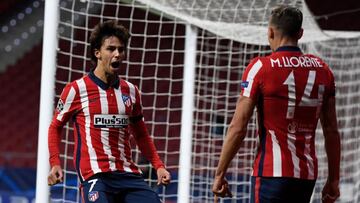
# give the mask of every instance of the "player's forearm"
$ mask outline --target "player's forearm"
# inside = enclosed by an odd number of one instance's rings
[[[332,133],[326,136],[325,137],[325,147],[327,155],[328,161],[328,180],[331,181],[339,181],[340,165],[340,157],[341,151],[340,138],[339,134],[337,130],[335,130],[331,132],[326,132],[328,133]]]
[[[328,181],[339,181],[340,161],[340,147],[341,149],[340,140],[340,136],[338,130],[337,124],[337,120],[335,104],[335,97],[332,97],[327,100],[325,100],[324,104],[323,109],[320,115],[320,118],[322,125],[325,141],[325,148],[328,160]]]
[[[232,123],[229,127],[227,135],[223,145],[223,146],[215,176],[220,177],[224,177],[231,161],[234,157],[238,151],[243,140],[245,136],[246,130],[246,128],[242,128],[233,124]]]
[[[133,128],[134,134],[135,139],[139,148],[141,152],[146,158],[149,162],[150,161],[154,168],[157,169],[161,167],[165,167],[158,154],[155,146],[153,141],[150,136],[146,128],[145,124],[142,120],[137,122]]]
[[[51,166],[58,165],[60,165],[60,157],[59,159],[60,150],[59,146],[61,141],[61,136],[62,126],[59,126],[53,123],[52,122],[48,130],[48,141],[49,157],[49,161]]]

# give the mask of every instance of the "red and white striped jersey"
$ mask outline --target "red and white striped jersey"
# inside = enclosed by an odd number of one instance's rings
[[[136,86],[127,81],[119,79],[114,84],[110,86],[103,82],[92,73],[91,71],[89,74],[81,78],[66,85],[61,95],[51,124],[49,128],[49,140],[50,162],[51,166],[56,165],[60,165],[59,153],[59,146],[62,127],[72,118],[74,122],[74,136],[75,140],[74,153],[74,164],[81,181],[85,180],[97,173],[102,172],[117,171],[135,173],[141,173],[140,169],[136,166],[132,160],[130,142],[130,127],[146,129],[142,117],[142,108],[139,91]],[[137,140],[140,150],[151,153],[149,157],[151,162],[156,169],[164,166],[157,153],[153,143],[145,129],[141,136],[145,138]],[[139,140],[146,143],[139,144]]]
[[[315,133],[323,101],[328,98],[335,96],[335,87],[333,74],[325,63],[318,57],[311,55],[304,55],[298,47],[280,47],[277,51],[266,57],[260,57],[253,59],[244,72],[241,85],[242,89],[241,95],[252,98],[257,104],[257,112],[259,143],[256,156],[253,167],[253,176],[276,177],[290,177],[313,180],[317,178],[317,169],[318,165],[315,150]]]

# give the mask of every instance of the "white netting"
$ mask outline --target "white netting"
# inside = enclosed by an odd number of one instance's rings
[[[227,126],[231,119],[240,90],[241,75],[250,59],[256,56],[269,54],[270,50],[266,45],[266,26],[269,13],[274,4],[287,3],[302,9],[305,17],[304,24],[305,33],[301,46],[307,52],[318,55],[328,62],[334,72],[337,84],[337,100],[339,123],[342,139],[342,160],[341,164],[343,195],[341,202],[360,202],[359,152],[360,98],[360,38],[358,33],[343,32],[322,32],[315,23],[303,1],[237,0],[218,1],[214,0],[144,0],[124,2],[108,1],[77,1],[63,0],[60,4],[59,43],[56,81],[57,85],[56,91],[57,99],[64,84],[80,77],[92,67],[88,52],[88,40],[91,29],[100,21],[107,19],[116,19],[128,27],[132,35],[130,44],[126,70],[122,72],[123,77],[137,85],[142,92],[145,120],[158,148],[159,153],[173,175],[173,183],[165,189],[158,189],[163,202],[177,202],[177,181],[182,105],[181,107],[184,61],[185,24],[189,23],[199,28],[198,33],[196,59],[195,92],[195,103],[193,129],[190,192],[190,202],[212,202],[211,186]],[[242,148],[230,166],[228,176],[234,197],[225,202],[249,202],[249,179],[256,141],[255,120],[251,119],[249,130]],[[52,188],[52,201],[57,202],[79,202],[78,183],[72,162],[73,141],[71,123],[64,133],[63,147],[65,152],[62,156],[66,174],[64,184]],[[319,162],[319,179],[313,197],[313,202],[320,202],[319,195],[326,176],[327,165],[320,130],[317,139]],[[154,173],[148,164],[143,162],[138,150],[133,150],[134,160],[146,170],[146,179],[152,186],[155,182]],[[334,33],[338,37],[350,39],[333,39]]]

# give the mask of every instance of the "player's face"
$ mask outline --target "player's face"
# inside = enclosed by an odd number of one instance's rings
[[[95,51],[95,55],[98,59],[98,67],[100,67],[105,73],[113,75],[117,74],[119,72],[122,61],[125,59],[126,55],[126,49],[123,42],[116,37],[114,36],[110,36],[112,37],[109,37],[104,40],[100,49]]]

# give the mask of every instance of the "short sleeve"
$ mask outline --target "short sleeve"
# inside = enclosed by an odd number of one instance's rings
[[[241,89],[241,95],[247,97],[251,98],[256,99],[260,92],[260,86],[262,83],[261,71],[263,68],[263,63],[260,58],[255,58],[247,67],[244,72],[242,76]]]

